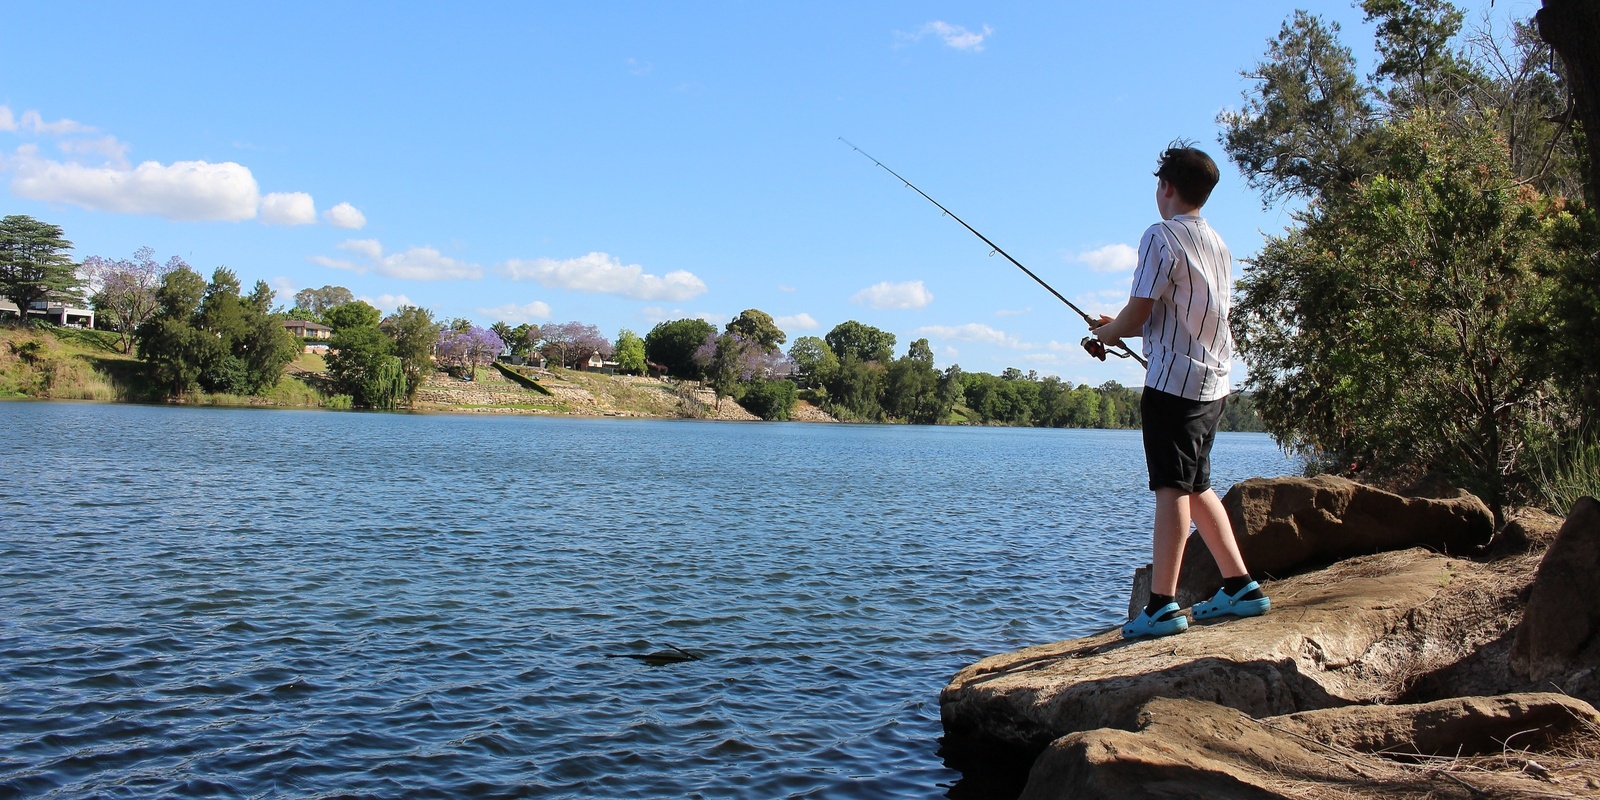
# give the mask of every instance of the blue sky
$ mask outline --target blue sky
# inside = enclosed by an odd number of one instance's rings
[[[853,319],[896,333],[899,355],[917,337],[932,342],[938,365],[997,373],[1009,366],[1084,383],[1143,381],[1132,362],[1095,363],[1078,348],[1082,320],[935,208],[837,140],[844,136],[904,175],[1091,312],[1114,312],[1126,296],[1133,248],[1154,214],[1154,157],[1173,137],[1190,137],[1219,160],[1225,176],[1205,212],[1241,259],[1289,221],[1283,209],[1263,209],[1217,145],[1216,113],[1239,105],[1244,77],[1296,5],[1263,2],[954,4],[946,3],[8,3],[0,67],[0,210],[59,224],[76,246],[74,257],[126,257],[147,244],[163,259],[178,254],[207,276],[219,264],[273,285],[286,306],[297,289],[339,284],[387,311],[404,302],[480,323],[580,321],[642,334],[663,320],[700,316],[720,325],[747,307],[770,312],[793,340]],[[1307,2],[1308,10],[1340,23],[1363,68],[1371,70],[1371,32],[1350,4]],[[1498,26],[1532,15],[1537,0],[1464,3],[1470,24],[1488,13]]]

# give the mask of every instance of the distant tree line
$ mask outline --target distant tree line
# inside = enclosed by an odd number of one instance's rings
[[[660,322],[643,337],[623,328],[612,343],[594,325],[578,322],[510,325],[500,320],[485,330],[462,318],[440,323],[423,307],[402,306],[387,316],[340,285],[302,289],[289,312],[272,306],[273,290],[260,280],[246,296],[232,270],[219,267],[209,283],[177,256],[160,263],[151,248],[140,248],[130,260],[92,256],[76,266],[63,253],[69,246],[57,228],[23,218],[5,218],[0,234],[0,258],[23,261],[7,252],[31,252],[38,268],[0,270],[0,289],[25,300],[35,296],[59,299],[87,289],[99,325],[115,332],[123,352],[137,352],[155,395],[175,398],[198,391],[256,395],[272,389],[304,344],[286,331],[286,321],[316,322],[332,329],[327,344],[325,392],[351,406],[392,410],[412,403],[429,372],[436,368],[467,379],[503,354],[521,358],[539,356],[560,367],[579,368],[597,354],[623,374],[643,374],[655,367],[676,378],[700,382],[714,392],[719,403],[730,397],[763,419],[788,420],[802,392],[826,411],[844,420],[1113,428],[1138,426],[1138,392],[1110,381],[1094,388],[1011,368],[998,375],[935,367],[930,342],[919,338],[897,359],[895,334],[852,320],[836,325],[825,337],[802,336],[784,353],[787,336],[768,313],[748,308],[719,329],[701,318]],[[1236,429],[1248,428],[1254,418],[1247,405],[1230,420]]]

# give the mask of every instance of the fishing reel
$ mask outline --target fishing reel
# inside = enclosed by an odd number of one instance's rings
[[[1108,354],[1121,358],[1134,357],[1130,350],[1108,350],[1101,340],[1092,336],[1082,338],[1081,345],[1091,356],[1101,361],[1105,361]]]

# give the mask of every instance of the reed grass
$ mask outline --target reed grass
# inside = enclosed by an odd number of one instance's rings
[[[1535,455],[1539,473],[1534,478],[1534,493],[1537,500],[1549,510],[1563,517],[1567,515],[1577,500],[1585,496],[1600,498],[1600,438],[1593,429],[1579,431],[1564,439],[1559,439],[1541,448]]]

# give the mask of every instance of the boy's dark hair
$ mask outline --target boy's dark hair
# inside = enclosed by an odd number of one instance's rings
[[[1211,157],[1185,140],[1180,139],[1172,142],[1160,157],[1158,170],[1153,174],[1175,188],[1182,199],[1197,207],[1203,206],[1220,178],[1218,167]]]

